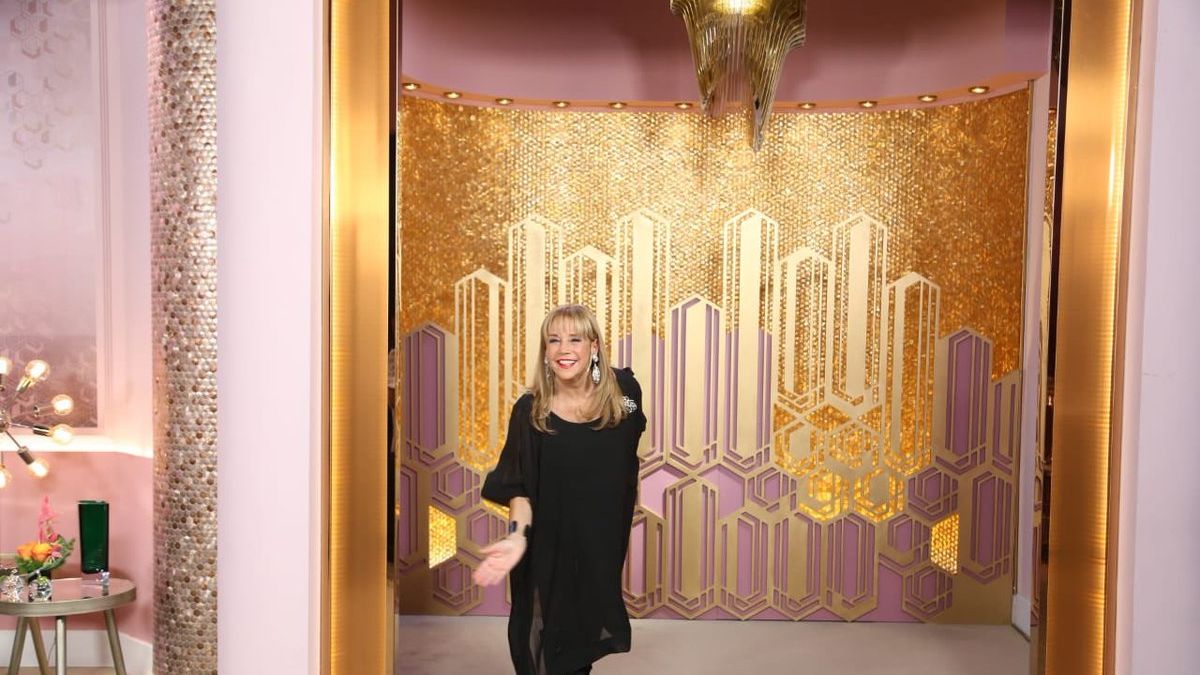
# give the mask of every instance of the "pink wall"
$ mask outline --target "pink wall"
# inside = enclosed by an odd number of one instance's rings
[[[403,4],[403,73],[418,80],[474,92],[537,99],[631,100],[635,101],[692,100],[696,97],[696,81],[683,23],[669,11],[668,0],[613,0],[601,3],[518,0],[498,4],[487,0],[409,0]],[[1045,72],[1050,29],[1050,2],[1041,0],[917,0],[905,2],[811,0],[808,4],[808,43],[789,55],[779,87],[779,101],[879,98],[958,88],[1005,74],[1022,73],[1031,78]]]
[[[221,672],[310,673],[319,671],[320,574],[323,557],[320,523],[321,317],[321,77],[323,58],[320,2],[220,0],[218,4],[218,223],[219,288],[218,457],[218,664]],[[270,563],[259,570],[259,559]]]
[[[1193,0],[1145,0],[1143,19],[1129,271],[1129,307],[1125,357],[1126,374],[1122,434],[1121,499],[1117,612],[1117,673],[1183,675],[1200,670],[1200,577],[1196,572],[1200,559],[1200,491],[1195,488],[1200,469],[1195,420],[1200,404],[1200,354],[1195,345],[1200,326],[1196,297],[1200,294],[1200,267],[1195,263],[1200,246],[1200,229],[1196,228],[1195,187],[1200,175],[1200,133],[1194,118],[1200,99],[1195,83],[1200,74],[1200,5]]]
[[[51,8],[39,3],[0,2],[0,224],[6,255],[0,270],[0,352],[21,363],[38,356],[52,362],[52,386],[67,387],[78,401],[70,422],[78,426],[95,426],[96,410],[97,279],[101,268],[102,197],[101,159],[103,132],[98,95],[98,64],[92,53],[100,35],[96,22],[89,19],[88,0],[66,0]]]
[[[153,640],[152,460],[119,453],[83,453],[61,452],[44,455],[53,468],[47,477],[39,481],[29,475],[15,458],[10,457],[9,466],[14,475],[13,483],[0,495],[0,551],[13,552],[19,544],[37,537],[37,520],[43,496],[48,494],[53,509],[60,514],[55,526],[65,537],[78,539],[77,501],[81,499],[102,499],[110,503],[110,565],[114,575],[134,580],[138,585],[138,597],[132,605],[117,611],[120,632],[148,642]],[[79,576],[79,552],[75,551],[55,576]],[[96,616],[71,619],[71,627],[103,629],[103,621]],[[2,624],[7,628],[13,625],[10,619]]]
[[[102,392],[106,401],[103,433],[124,448],[148,455],[152,445],[150,288],[149,177],[149,140],[145,0],[107,0],[108,53],[106,87],[109,160],[107,183],[110,194],[108,284],[108,306],[110,314],[107,326],[109,360],[102,360]]]
[[[1048,75],[1035,80],[1031,92],[1029,152],[1026,197],[1024,317],[1022,331],[1021,430],[1017,496],[1017,544],[1012,623],[1026,635],[1030,634],[1033,591],[1034,523],[1036,456],[1039,451],[1038,426],[1041,414],[1040,410],[1042,353],[1041,338],[1042,331],[1041,300],[1045,288],[1042,283],[1044,267],[1050,262],[1043,259],[1043,239],[1050,97],[1050,79]]]
[[[90,340],[99,338],[97,362],[103,438],[86,443],[113,451],[45,453],[53,471],[43,482],[32,479],[13,455],[7,456],[14,483],[0,494],[0,550],[11,552],[19,544],[36,535],[36,519],[42,496],[49,495],[54,508],[61,513],[59,528],[69,537],[77,537],[76,501],[90,497],[110,501],[111,517],[110,560],[115,573],[139,583],[139,596],[133,605],[117,612],[122,632],[149,643],[153,638],[153,591],[152,460],[123,452],[150,454],[149,286],[148,145],[144,1],[140,0],[109,0],[90,16],[100,58],[95,75],[77,99],[78,106],[88,107],[95,123],[87,140],[94,146],[91,159],[96,189],[107,186],[106,199],[98,199],[95,218],[86,223],[96,231],[89,237],[55,239],[55,252],[65,247],[72,253],[40,262],[21,247],[19,261],[39,264],[38,278],[56,278],[61,269],[77,266],[81,255],[91,261],[90,281],[75,293],[89,309],[88,321],[99,327]],[[78,553],[69,559],[61,575],[78,574]],[[102,622],[79,618],[71,625],[101,629]],[[68,299],[57,303],[69,309],[79,308]],[[76,2],[88,18],[88,2]],[[45,201],[32,204],[38,209],[49,208]],[[98,297],[101,317],[94,317]],[[107,248],[96,243],[107,238]],[[73,448],[85,444],[81,437]]]

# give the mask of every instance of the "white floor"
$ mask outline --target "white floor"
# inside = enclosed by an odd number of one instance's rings
[[[779,673],[810,675],[840,674],[865,675],[1023,675],[1029,674],[1029,644],[1014,628],[1003,626],[757,621],[753,622],[634,620],[632,653],[606,656],[593,668],[594,675],[620,674],[625,675]],[[511,674],[506,640],[506,618],[400,616],[397,621],[396,673],[406,675]]]

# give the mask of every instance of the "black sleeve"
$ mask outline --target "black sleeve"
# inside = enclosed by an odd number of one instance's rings
[[[532,434],[530,415],[532,396],[526,393],[515,402],[510,415],[506,439],[496,466],[487,474],[480,494],[484,499],[508,508],[510,500],[515,497],[530,497],[526,480],[529,474],[524,466],[531,454],[529,450]]]
[[[629,467],[626,478],[626,486],[625,501],[623,505],[624,526],[622,536],[622,556],[628,551],[628,539],[638,498],[640,461],[637,451],[639,442],[647,424],[647,420],[642,405],[642,394],[641,389],[630,368],[615,370],[623,395],[631,399],[636,407],[628,416],[628,423],[633,425],[629,438]]]
[[[646,429],[647,419],[644,412],[642,400],[642,391],[640,385],[634,376],[632,369],[628,368],[614,369],[620,387],[624,395],[634,402],[635,410],[629,414],[629,419],[635,426],[635,431],[638,436]]]

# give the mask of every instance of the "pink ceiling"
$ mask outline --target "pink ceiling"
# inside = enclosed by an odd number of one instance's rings
[[[436,85],[490,95],[537,99],[657,101],[695,100],[697,87],[682,21],[669,12],[669,0],[403,0],[401,70],[409,78]],[[784,66],[777,101],[882,99],[956,90],[975,83],[1004,84],[1035,77],[1047,71],[1052,0],[808,0],[808,44],[792,52]]]

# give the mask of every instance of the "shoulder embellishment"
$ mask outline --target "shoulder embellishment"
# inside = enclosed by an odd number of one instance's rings
[[[627,396],[622,396],[622,404],[627,414],[631,414],[639,408],[634,400]]]

